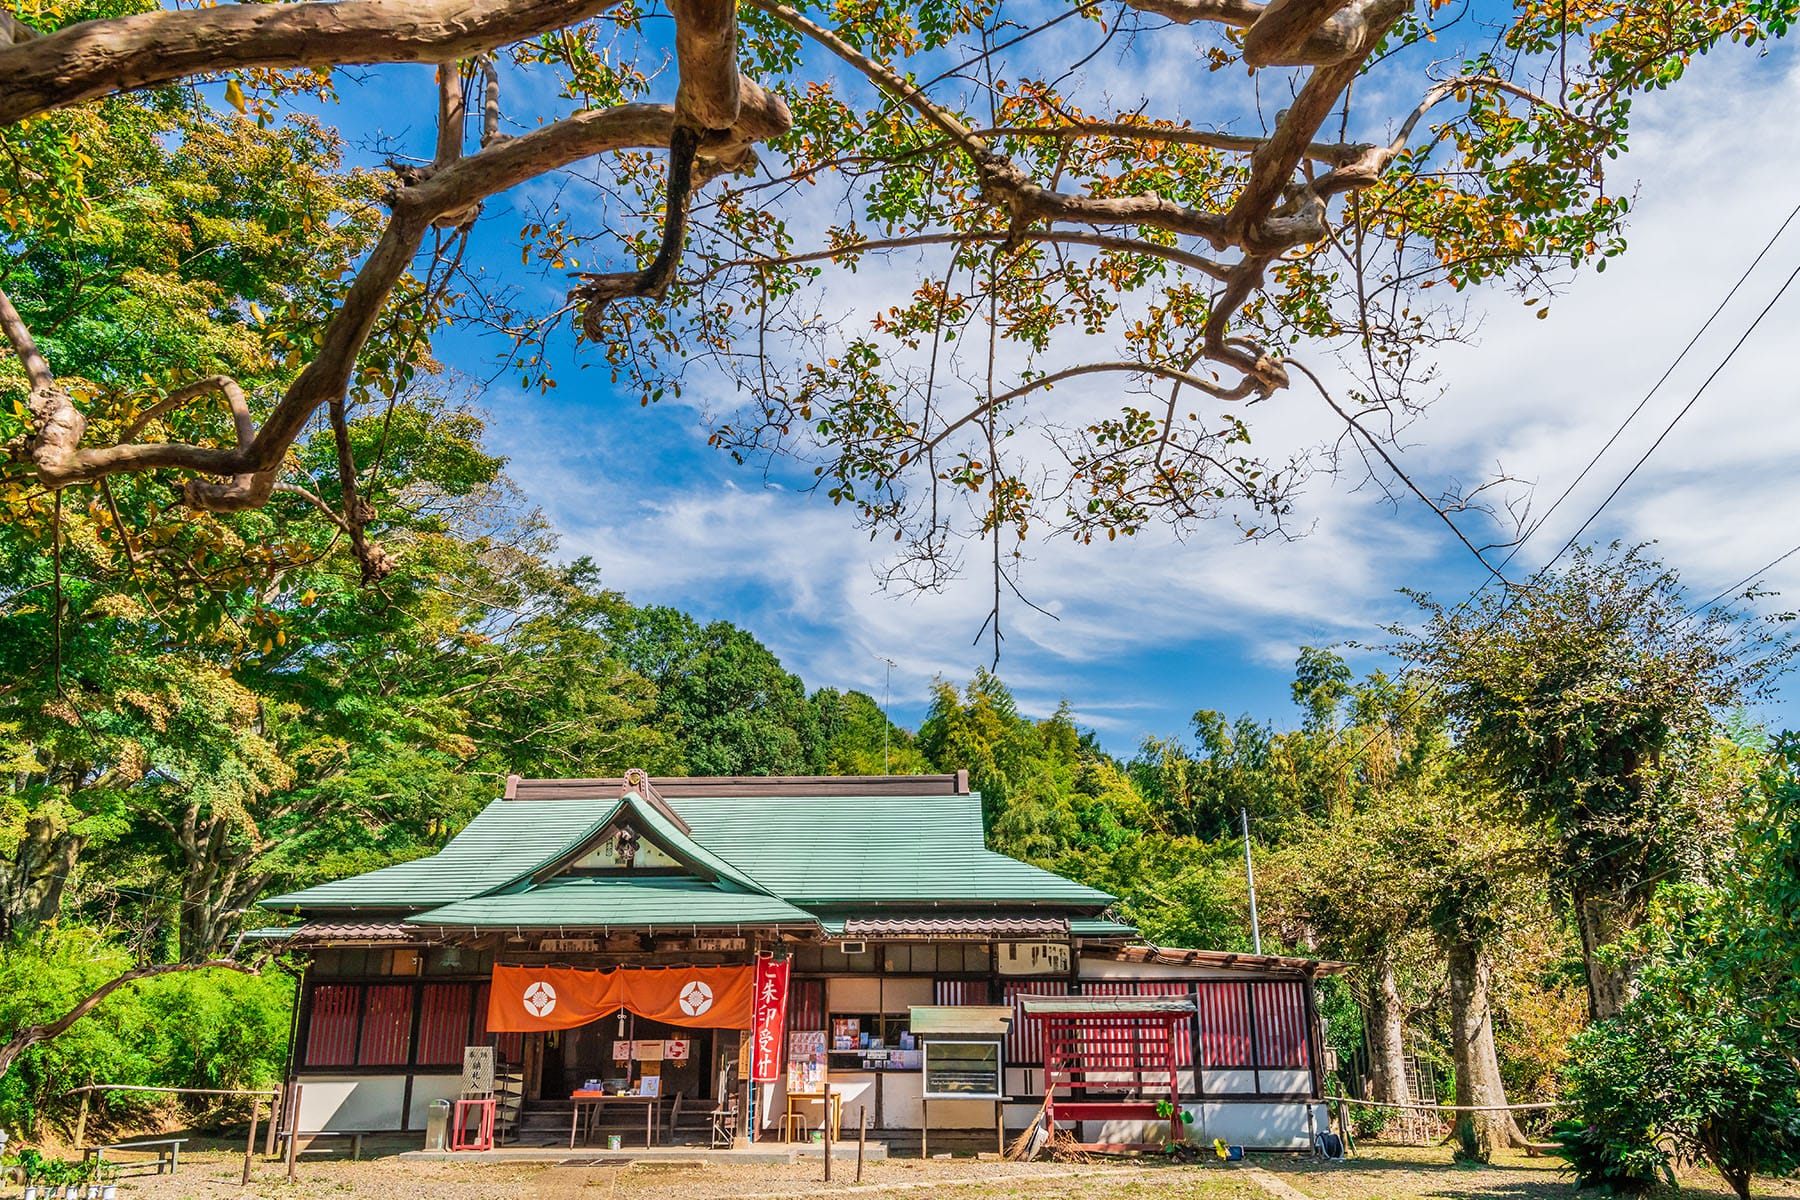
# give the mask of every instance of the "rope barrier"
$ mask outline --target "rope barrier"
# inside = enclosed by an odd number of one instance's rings
[[[1488,1112],[1529,1111],[1572,1107],[1572,1102],[1564,1101],[1543,1102],[1509,1105],[1468,1106],[1396,1104],[1336,1096],[1324,1096],[1323,1100],[1380,1108],[1407,1111]]]

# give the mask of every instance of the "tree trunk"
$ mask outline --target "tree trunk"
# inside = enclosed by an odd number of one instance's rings
[[[85,837],[70,832],[67,822],[54,809],[33,813],[26,821],[23,835],[10,861],[0,862],[0,938],[28,931],[56,916],[69,879],[75,868]]]
[[[251,869],[264,847],[248,842],[248,836],[220,815],[202,815],[197,806],[191,806],[175,836],[182,859],[181,900],[178,924],[180,961],[191,962],[218,956],[241,926],[241,916],[267,885],[268,874]]]
[[[1587,980],[1590,1018],[1597,1021],[1616,1017],[1621,1013],[1630,997],[1639,965],[1635,959],[1622,956],[1616,961],[1606,961],[1599,952],[1614,945],[1641,922],[1648,901],[1643,889],[1628,885],[1618,889],[1609,889],[1591,884],[1577,884],[1572,893],[1573,913],[1579,933]]]
[[[1365,1000],[1365,1011],[1369,1061],[1369,1099],[1378,1103],[1403,1104],[1411,1102],[1405,1068],[1404,1029],[1404,1011],[1391,958],[1383,953],[1372,965],[1371,977]]]
[[[1490,994],[1492,969],[1484,946],[1478,941],[1463,941],[1446,946],[1456,1106],[1503,1106],[1507,1104],[1495,1047]],[[1509,1111],[1458,1113],[1459,1134],[1466,1130],[1480,1161],[1486,1161],[1495,1149],[1526,1146],[1526,1139]]]

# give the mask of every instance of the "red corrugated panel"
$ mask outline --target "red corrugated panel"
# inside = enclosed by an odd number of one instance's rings
[[[817,1031],[826,1029],[825,997],[826,991],[824,980],[812,979],[791,979],[789,986],[787,1025],[788,1031]]]
[[[372,985],[368,987],[357,1065],[372,1066],[402,1065],[406,1063],[411,1021],[412,986],[408,984],[395,985]]]
[[[315,985],[310,990],[309,1030],[304,1062],[308,1066],[354,1066],[358,1010],[361,988],[356,985]]]
[[[1131,981],[1083,982],[1082,994],[1089,995],[1187,996],[1190,984],[1182,981],[1146,980]],[[1177,1065],[1181,1067],[1191,1066],[1193,1062],[1192,1027],[1190,1022],[1185,1021],[1174,1030],[1174,1047]],[[1147,1048],[1147,1052],[1155,1056],[1159,1064],[1162,1049],[1160,1039],[1155,1046]],[[1132,1027],[1130,1019],[1121,1019],[1120,1024],[1128,1029]]]
[[[1004,1052],[1006,1064],[1033,1067],[1040,1066],[1045,1062],[1040,1022],[1025,1018],[1019,997],[1027,995],[1044,995],[1061,996],[1070,994],[1070,987],[1066,981],[1014,981],[1004,984],[1004,1004],[1012,1006],[1015,1012],[1012,1028],[1007,1038]]]
[[[463,983],[436,983],[424,985],[421,992],[419,1038],[416,1062],[421,1065],[461,1065],[469,1036],[471,1005],[473,987]]]
[[[935,985],[935,1003],[942,1006],[987,1005],[989,995],[988,980],[938,980]]]
[[[1252,1050],[1249,1025],[1248,984],[1236,981],[1209,981],[1196,984],[1201,1030],[1200,1064],[1207,1067],[1247,1067],[1252,1065]]]
[[[1251,1002],[1255,1005],[1257,1065],[1267,1067],[1303,1068],[1309,1065],[1309,1041],[1306,1028],[1305,983],[1298,981],[1273,981],[1251,984]]]

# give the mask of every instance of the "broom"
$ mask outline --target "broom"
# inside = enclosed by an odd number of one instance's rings
[[[1047,1126],[1047,1115],[1052,1096],[1047,1094],[1042,1105],[1021,1134],[1010,1143],[1005,1154],[1006,1160],[1020,1160],[1029,1161],[1035,1158],[1049,1138]]]

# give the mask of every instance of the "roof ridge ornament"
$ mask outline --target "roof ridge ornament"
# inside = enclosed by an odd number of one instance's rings
[[[634,793],[642,800],[653,807],[676,826],[685,835],[692,836],[692,828],[673,808],[654,786],[648,773],[642,767],[629,767],[622,774],[619,797],[622,801]]]

